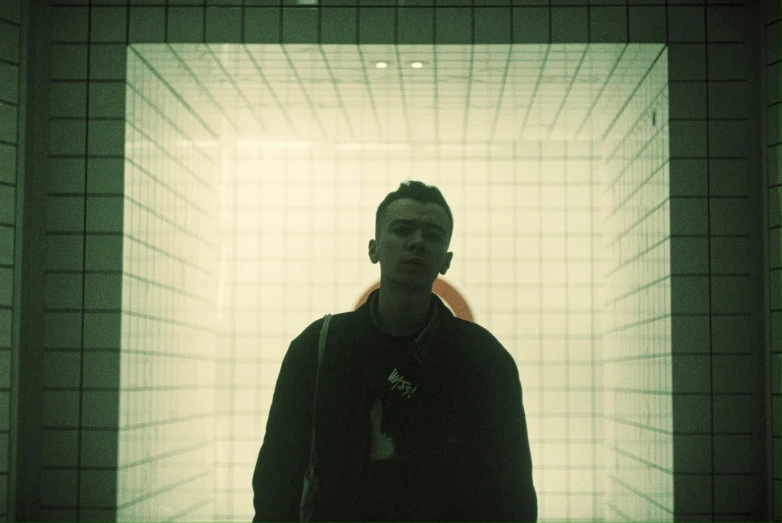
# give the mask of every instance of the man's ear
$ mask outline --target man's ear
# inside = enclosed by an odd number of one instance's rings
[[[451,259],[452,261],[453,253],[449,251],[446,255],[446,259],[442,271],[441,269],[441,273],[444,275],[450,267]]]

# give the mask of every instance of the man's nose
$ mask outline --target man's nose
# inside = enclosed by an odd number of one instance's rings
[[[419,245],[424,243],[424,232],[421,230],[416,229],[412,234],[410,241],[411,244]]]

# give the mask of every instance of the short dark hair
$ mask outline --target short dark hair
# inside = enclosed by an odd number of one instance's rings
[[[450,209],[445,199],[440,191],[437,187],[431,185],[427,185],[419,181],[412,181],[408,179],[400,184],[399,188],[395,191],[388,194],[380,204],[376,213],[375,236],[378,237],[380,227],[380,223],[385,214],[385,210],[394,200],[405,198],[413,199],[422,203],[435,203],[440,205],[445,209],[450,221],[447,238],[451,238],[453,230],[453,217]]]

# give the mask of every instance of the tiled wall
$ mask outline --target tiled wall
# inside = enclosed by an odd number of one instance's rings
[[[671,270],[670,263],[671,237],[669,185],[668,53],[664,49],[611,128],[602,144],[605,191],[602,210],[605,263],[604,273],[606,318],[603,339],[603,382],[605,398],[605,443],[606,521],[671,521],[675,510],[673,494],[673,427],[671,398],[672,364],[670,336],[671,308]]]
[[[753,521],[767,518],[765,482],[757,445],[763,430],[755,407],[762,404],[764,382],[757,362],[764,345],[757,326],[762,314],[758,302],[749,298],[762,291],[762,277],[755,262],[763,257],[761,246],[752,243],[759,227],[753,205],[760,181],[756,158],[750,155],[751,141],[760,131],[749,123],[758,110],[752,92],[753,78],[759,71],[751,68],[750,51],[743,42],[753,29],[747,26],[743,6],[680,7],[691,16],[677,37],[681,44],[669,48],[670,114],[671,251],[672,369],[674,452],[674,503],[677,515],[691,522],[718,519]]]
[[[117,455],[122,277],[124,118],[124,100],[115,96],[124,86],[124,67],[116,67],[108,74],[85,62],[86,52],[76,52],[69,63],[53,56],[50,90],[51,103],[49,117],[50,156],[47,184],[47,211],[46,318],[44,327],[42,441],[40,480],[40,516],[49,520],[114,519],[116,512]],[[55,25],[53,41],[67,41],[71,37],[63,27]],[[88,84],[87,77],[101,80]]]
[[[18,124],[20,101],[20,83],[21,17],[19,0],[0,3],[0,520],[9,519],[9,463],[11,451],[9,433],[11,426],[11,400],[16,391],[12,389],[12,346],[12,329],[13,322],[18,320],[18,310],[14,310],[15,298],[15,246],[17,238],[17,220],[16,205],[18,181],[17,171],[19,148],[21,137]]]
[[[121,344],[120,289],[122,262],[115,238],[122,235],[122,163],[125,132],[122,110],[112,103],[107,117],[102,100],[119,98],[104,91],[121,89],[125,82],[126,43],[200,42],[291,43],[425,43],[668,42],[668,80],[680,88],[670,90],[670,135],[671,233],[693,241],[671,243],[672,372],[674,448],[674,512],[677,519],[710,520],[713,516],[737,520],[764,519],[753,513],[752,483],[759,471],[746,469],[746,432],[757,429],[743,413],[752,396],[756,372],[749,363],[751,352],[762,348],[743,346],[749,326],[746,288],[761,283],[748,278],[745,261],[760,254],[746,250],[747,211],[742,185],[746,160],[746,108],[738,104],[748,71],[745,62],[741,5],[692,5],[689,0],[648,5],[532,5],[533,1],[484,3],[475,7],[455,7],[473,2],[419,2],[420,6],[391,8],[356,7],[348,0],[345,7],[301,8],[293,5],[224,7],[178,6],[89,7],[70,5],[64,0],[54,10],[52,65],[51,177],[58,181],[86,168],[88,193],[59,190],[49,200],[49,243],[66,245],[87,240],[87,269],[50,269],[46,291],[66,305],[46,310],[47,361],[62,358],[63,380],[71,379],[67,365],[85,365],[81,386],[46,384],[44,410],[47,448],[61,449],[69,463],[45,466],[42,472],[44,519],[105,518],[114,500],[96,500],[87,493],[107,469],[84,460],[99,443],[65,428],[101,430],[119,410],[118,366],[100,364],[102,356],[116,363]],[[56,116],[68,107],[54,91],[70,81],[69,89],[81,105],[69,108],[80,116]],[[624,503],[641,515],[654,501],[634,492]],[[92,257],[106,254],[111,271],[91,270]],[[96,283],[111,280],[111,293],[96,292]],[[113,240],[115,247],[106,251],[89,249]],[[100,508],[75,512],[80,503]]]
[[[160,82],[144,59],[129,47],[127,61],[126,136],[126,160],[124,166],[124,239],[121,247],[114,243],[105,247],[109,253],[122,253],[122,337],[120,361],[118,470],[116,488],[118,521],[212,520],[214,512],[215,467],[215,313],[218,254],[217,186],[219,173],[218,150],[191,144],[194,136],[208,131],[191,108],[181,102],[181,95]],[[121,107],[124,93],[119,91],[103,102]],[[111,287],[120,290],[118,278],[113,280]]]
[[[601,252],[597,211],[601,199],[599,162],[591,143],[529,142],[522,145],[497,142],[492,147],[414,146],[407,150],[356,151],[318,145],[306,150],[240,150],[234,163],[224,165],[225,280],[220,318],[218,402],[220,412],[218,458],[220,474],[216,521],[252,520],[251,477],[264,432],[279,367],[289,343],[312,319],[324,314],[344,311],[379,279],[378,266],[370,264],[365,245],[374,235],[374,212],[386,194],[408,177],[438,186],[448,201],[457,224],[449,250],[455,253],[451,269],[442,278],[465,294],[475,320],[494,334],[519,363],[541,516],[551,520],[602,520],[602,394],[600,389],[597,302],[598,273],[592,270],[592,258]]]
[[[776,0],[765,0],[765,49],[762,53],[766,67],[763,77],[764,83],[761,87],[764,91],[766,136],[763,152],[766,156],[766,168],[765,185],[767,189],[768,213],[768,254],[769,308],[768,312],[769,324],[766,328],[769,343],[767,347],[770,367],[765,374],[770,381],[767,405],[772,438],[768,441],[770,458],[769,468],[773,505],[773,521],[782,521],[780,495],[782,491],[782,459],[780,455],[780,447],[782,439],[782,404],[780,393],[782,385],[782,376],[780,372],[780,363],[782,356],[780,345],[780,323],[781,297],[780,276],[782,272],[782,256],[780,249],[781,218],[780,213],[780,192],[782,188],[782,170],[780,166],[780,70],[780,2]]]

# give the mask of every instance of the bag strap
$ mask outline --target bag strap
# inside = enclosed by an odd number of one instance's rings
[[[324,322],[321,329],[320,334],[318,348],[318,363],[316,371],[315,391],[313,403],[313,410],[312,433],[311,441],[310,462],[314,464],[315,456],[315,408],[317,396],[319,372],[320,366],[322,360],[325,347],[326,337],[331,317],[331,313],[324,316]]]

